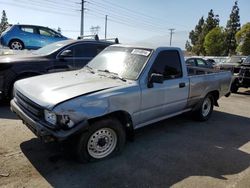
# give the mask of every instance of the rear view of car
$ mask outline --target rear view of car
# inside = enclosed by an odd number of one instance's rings
[[[49,28],[40,26],[28,25],[14,25],[9,28],[2,34],[0,38],[1,44],[15,50],[32,49],[37,49],[42,47],[46,45],[57,41],[66,40],[67,38],[63,36],[59,33]]]

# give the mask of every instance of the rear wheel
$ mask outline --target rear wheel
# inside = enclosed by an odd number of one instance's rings
[[[210,94],[208,94],[203,100],[201,105],[198,110],[194,112],[194,115],[195,119],[199,120],[200,121],[205,121],[209,119],[213,111],[214,101],[214,99],[212,95]]]
[[[22,42],[19,40],[13,40],[12,42],[11,40],[9,47],[14,50],[23,50],[24,49],[24,45],[23,42]]]
[[[112,156],[115,154],[119,153],[123,148],[125,144],[126,137],[124,129],[120,122],[115,119],[111,118],[109,119],[105,119],[95,122],[89,126],[91,126],[91,127],[89,131],[84,133],[81,135],[77,144],[76,152],[78,160],[81,162],[96,161],[104,159]]]

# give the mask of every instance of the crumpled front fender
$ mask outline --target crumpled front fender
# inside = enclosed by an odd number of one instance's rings
[[[107,114],[109,107],[109,103],[107,99],[103,99],[93,98],[85,96],[86,97],[78,97],[65,102],[58,105],[53,109],[54,112],[59,115],[65,115],[69,116],[72,121],[76,123],[97,117],[103,116],[103,115]]]

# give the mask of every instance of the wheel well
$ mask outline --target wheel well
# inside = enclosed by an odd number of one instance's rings
[[[214,91],[210,91],[212,92],[208,93],[212,95],[214,100],[214,104],[215,106],[219,106],[218,103],[219,96],[219,92],[216,90]]]
[[[128,113],[124,111],[115,111],[117,112],[113,112],[109,114],[107,114],[103,116],[92,119],[89,120],[89,124],[90,124],[101,119],[108,118],[116,118],[123,126],[126,132],[127,139],[129,140],[133,140],[134,138],[134,131],[132,119],[129,113]]]
[[[9,42],[8,46],[10,47],[10,44],[14,41],[18,41],[22,43],[23,47],[25,47],[24,44],[24,42],[22,40],[14,38],[15,39],[11,39]]]

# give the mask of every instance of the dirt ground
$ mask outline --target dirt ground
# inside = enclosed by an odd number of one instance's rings
[[[188,114],[163,121],[137,131],[134,142],[128,142],[122,154],[113,158],[99,162],[86,164],[79,164],[71,157],[69,153],[65,152],[59,144],[43,144],[10,111],[8,105],[4,104],[0,104],[0,187],[84,187],[116,187],[130,187],[134,188],[139,187],[210,187],[250,187],[250,90],[241,89],[238,94],[234,94],[227,98],[224,97],[219,101],[220,107],[215,109],[211,119],[206,122],[197,122],[192,120]]]

